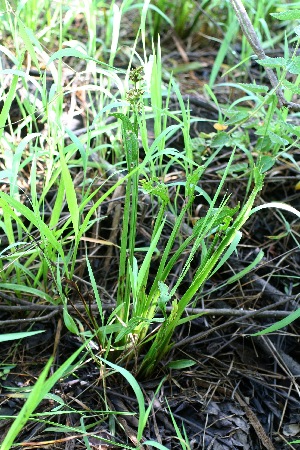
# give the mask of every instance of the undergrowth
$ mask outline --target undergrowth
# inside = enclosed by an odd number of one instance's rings
[[[141,442],[152,404],[145,410],[145,400],[136,378],[150,378],[171,349],[175,331],[181,325],[196,318],[199,314],[186,315],[186,308],[195,305],[195,296],[209,279],[237,252],[243,228],[251,215],[266,172],[281,158],[298,167],[290,152],[300,138],[299,127],[289,122],[288,108],[279,108],[275,90],[262,83],[237,83],[231,80],[222,85],[244,93],[229,105],[219,104],[214,89],[219,70],[228,54],[233,63],[236,55],[231,46],[239,25],[230,3],[226,1],[227,21],[221,22],[221,45],[204,93],[215,104],[219,114],[212,133],[191,138],[190,128],[199,118],[191,116],[189,106],[183,99],[180,86],[172,75],[165,76],[161,55],[160,33],[166,23],[173,26],[182,39],[197,34],[201,17],[213,16],[210,27],[214,26],[219,2],[179,2],[169,5],[163,2],[136,4],[132,1],[101,3],[91,1],[66,4],[29,1],[1,5],[2,37],[8,44],[2,47],[0,135],[1,149],[1,178],[0,205],[2,212],[0,223],[6,242],[2,243],[0,265],[1,291],[44,304],[63,305],[64,324],[84,345],[48,378],[48,373],[53,361],[49,361],[2,445],[1,450],[10,448],[25,422],[34,419],[33,413],[41,400],[47,396],[57,380],[81,366],[88,357],[92,358],[105,378],[116,372],[125,377],[135,393],[139,406],[138,447]],[[92,248],[89,243],[118,249],[118,267],[114,302],[108,314],[104,308],[91,257]],[[262,66],[276,69],[287,100],[299,93],[298,32],[298,27],[285,43],[285,57],[256,61]],[[121,193],[120,235],[115,242],[97,236],[97,226],[105,219],[106,201],[113,200],[116,193]],[[299,18],[274,15],[270,19],[262,5],[255,11],[253,2],[249,2],[254,24],[262,39],[267,38],[269,47],[275,45],[283,35],[271,36],[267,20]],[[220,171],[219,186],[212,196],[207,193],[201,183],[202,178],[224,149],[230,149],[230,156]],[[226,179],[240,171],[248,180],[243,204],[233,204],[230,191],[224,194]],[[138,238],[141,198],[153,211],[149,242],[141,248]],[[170,184],[164,180],[173,166],[184,172],[184,179]],[[202,217],[192,222],[195,200],[204,202],[208,207]],[[134,15],[134,25],[129,47],[123,27]],[[83,413],[80,429],[60,429],[80,433],[89,449]],[[250,48],[242,37],[241,61],[249,62]],[[85,125],[78,136],[72,121],[85,114]],[[92,287],[92,301],[81,292],[85,279]],[[183,148],[172,146],[172,139],[178,132],[182,136]],[[84,312],[75,309],[74,294],[83,302]],[[177,436],[184,449],[189,447],[177,426]],[[177,111],[168,107],[175,96],[179,107]],[[234,282],[247,273],[246,269],[226,282]],[[57,412],[61,413],[65,405],[63,401],[50,397],[59,403]],[[289,42],[296,40],[296,49],[289,55]],[[276,11],[276,3],[267,2],[267,11]],[[189,287],[185,288],[187,272],[193,273]],[[79,93],[82,97],[82,109],[74,101]],[[255,145],[250,144],[250,130],[256,135]],[[170,195],[170,187],[176,191],[176,202]],[[242,153],[244,165],[239,167],[238,157]],[[153,140],[149,139],[151,121],[153,125]],[[12,111],[18,109],[19,117],[15,121]],[[169,233],[167,242],[162,246],[164,233]],[[164,448],[162,444],[150,442],[153,447]],[[190,235],[183,232],[184,226],[190,227]],[[287,79],[290,74],[297,74],[296,80]],[[192,361],[177,362],[187,367]],[[259,262],[263,256],[262,251],[255,262]],[[176,280],[171,280],[177,267]]]

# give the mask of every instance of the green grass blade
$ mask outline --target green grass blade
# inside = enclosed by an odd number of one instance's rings
[[[31,32],[23,23],[18,16],[16,18],[18,25],[18,29],[20,36],[22,39],[26,49],[30,55],[38,71],[40,71],[40,66],[32,43],[31,40],[34,35]],[[34,37],[35,41],[35,44],[39,44],[37,40]]]
[[[12,103],[15,97],[16,90],[18,82],[18,75],[14,74],[9,90],[9,91],[3,105],[0,115],[0,140],[1,138],[4,130],[5,124],[7,120],[11,106]],[[18,71],[22,66],[23,58],[23,54],[22,56],[17,67]]]
[[[233,239],[233,240],[227,249],[219,262],[215,268],[211,273],[210,276],[213,276],[223,265],[229,258],[236,249],[242,237],[242,233],[238,230],[237,231]]]
[[[43,397],[48,391],[45,391],[45,382],[49,371],[52,364],[52,357],[46,365],[43,371],[38,379],[29,396],[27,400],[23,406],[17,417],[10,428],[4,440],[1,445],[0,450],[9,450],[12,446],[16,437],[22,429],[26,424],[31,414],[39,404]]]
[[[2,209],[9,206],[15,209],[19,213],[21,213],[25,218],[39,230],[44,237],[47,243],[51,244],[62,258],[64,257],[64,253],[62,249],[61,245],[56,238],[54,234],[43,221],[40,217],[39,217],[26,206],[17,200],[13,198],[4,192],[0,192],[0,202]],[[18,217],[16,213],[12,210],[10,210],[10,213],[14,219],[18,222]]]
[[[64,183],[67,202],[68,207],[73,225],[74,230],[75,234],[75,237],[77,237],[79,230],[79,210],[76,193],[73,181],[68,168],[66,161],[65,156],[62,149],[60,149],[60,159],[62,174],[63,183]]]
[[[3,342],[5,342],[13,340],[17,340],[25,338],[30,337],[37,334],[43,333],[46,331],[44,330],[38,330],[40,331],[24,332],[18,332],[14,333],[0,334],[0,343]]]
[[[175,429],[176,434],[179,441],[183,450],[191,450],[190,447],[190,445],[186,443],[178,426],[176,422],[170,407],[167,398],[166,401],[170,414],[173,425]]]
[[[52,212],[49,224],[49,228],[51,229],[57,225],[61,216],[61,212],[63,208],[64,194],[65,190],[64,183],[59,183],[54,206],[52,210]]]
[[[82,166],[84,174],[85,175],[87,170],[88,156],[85,147],[79,138],[75,135],[73,131],[67,128],[65,130],[68,135],[72,141],[78,149],[80,153],[82,160]]]
[[[102,362],[112,368],[117,372],[121,374],[128,382],[132,388],[135,394],[138,403],[139,415],[139,421],[137,437],[138,441],[141,440],[145,424],[144,419],[146,414],[145,405],[145,400],[141,389],[138,383],[132,374],[127,370],[102,358],[99,358]]]
[[[262,209],[267,208],[275,208],[284,210],[294,214],[295,215],[299,218],[300,218],[300,212],[295,208],[287,204],[286,204],[279,202],[271,202],[273,203],[268,203],[261,205],[258,206],[252,209],[251,214],[251,215],[256,212]]]
[[[300,317],[300,308],[299,308],[288,316],[263,330],[254,334],[251,334],[251,336],[259,336],[274,332],[279,330],[285,327]]]
[[[264,256],[264,252],[261,250],[251,264],[250,264],[245,268],[227,280],[226,284],[231,284],[235,282],[243,277],[248,274],[251,270],[257,266]]]
[[[38,289],[32,288],[34,287],[27,286],[24,284],[20,284],[20,285],[12,283],[0,283],[0,289],[5,290],[21,293],[23,292],[24,293],[28,294],[33,297],[37,297],[45,300],[51,304],[53,303],[52,297],[46,293]]]
[[[19,433],[26,424],[33,412],[39,404],[46,396],[58,380],[63,377],[70,368],[71,365],[84,350],[90,339],[86,343],[81,346],[70,358],[61,365],[59,369],[54,372],[54,374],[47,379],[47,375],[53,362],[52,358],[49,360],[33,388],[26,402],[13,423],[1,445],[0,450],[7,450],[11,448],[15,439]]]
[[[64,57],[75,57],[89,61],[93,61],[102,66],[110,70],[112,69],[116,72],[126,73],[126,71],[122,69],[120,69],[113,67],[108,64],[104,63],[77,50],[72,48],[67,48],[59,50],[58,51],[54,53],[48,61],[47,66],[51,64],[55,59],[60,59]]]
[[[209,83],[209,87],[213,86],[217,77],[221,66],[229,50],[228,50],[231,42],[233,38],[237,33],[238,29],[238,22],[235,16],[234,15],[233,19],[228,27],[228,28],[221,45],[214,63],[210,76]]]
[[[137,289],[138,293],[146,284],[147,279],[147,275],[149,271],[150,265],[152,258],[154,252],[157,246],[159,240],[166,221],[166,220],[167,219],[163,220],[157,232],[152,238],[150,246],[148,251],[146,254],[138,274],[137,285]]]
[[[146,445],[151,447],[158,448],[160,450],[169,450],[169,448],[157,442],[150,440],[148,440],[142,443],[145,445],[146,447]]]

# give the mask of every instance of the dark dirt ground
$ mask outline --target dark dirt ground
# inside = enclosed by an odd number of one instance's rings
[[[237,254],[207,283],[197,299],[197,306],[215,310],[214,314],[207,315],[181,327],[174,337],[175,345],[167,360],[162,363],[151,380],[139,380],[146,399],[151,400],[162,377],[166,379],[156,398],[144,438],[155,440],[172,449],[180,448],[167,405],[167,400],[178,426],[184,425],[191,449],[220,450],[300,449],[299,443],[289,447],[288,442],[300,437],[300,403],[298,378],[300,373],[299,320],[274,335],[261,337],[248,336],[281,318],[288,312],[298,308],[300,252],[297,243],[299,225],[294,216],[284,213],[294,233],[287,233],[282,216],[274,209],[264,209],[251,217],[244,227],[243,239]],[[55,348],[55,365],[59,365],[78,348],[79,342],[63,327],[59,310],[28,311],[19,301],[20,311],[9,308],[0,310],[2,333],[24,330],[23,318],[45,318],[35,322],[32,329],[46,329],[46,333],[23,341],[14,346],[9,343],[1,345],[0,356],[2,363],[14,365],[8,374],[0,373],[0,415],[17,415],[25,400],[14,396],[11,389],[33,384]],[[80,425],[80,415],[72,410],[102,411],[107,401],[110,410],[136,412],[137,406],[135,397],[124,379],[112,376],[104,383],[99,369],[91,360],[78,371],[56,385],[52,392],[63,398],[70,412],[60,416],[60,423],[75,427]],[[200,92],[209,75],[214,58],[215,49],[205,49],[184,54],[191,61],[201,58],[204,68],[178,77],[183,93],[189,96],[193,116],[217,120],[217,109]],[[300,209],[299,193],[294,189],[299,177],[295,169],[284,161],[277,163],[266,176],[264,188],[256,204],[280,200]],[[45,430],[44,423],[30,421],[24,427],[18,439],[24,449],[39,448],[78,450],[86,448],[82,437]],[[117,251],[100,246],[93,251],[93,269],[103,290],[102,295],[108,306],[115,294],[118,259]],[[95,417],[87,419],[86,423],[97,423],[90,431],[104,438],[118,440],[120,447],[136,445],[137,419],[134,415],[117,416],[115,436],[110,435],[109,416],[98,413]],[[212,170],[207,171],[200,183],[210,195],[215,191],[220,179],[217,170],[227,161],[230,148],[224,148]],[[233,273],[248,265],[255,257],[261,248],[265,255],[257,268],[235,285],[225,286],[215,292]],[[154,210],[141,199],[138,232],[141,244],[146,244]],[[232,194],[232,202],[243,201],[247,181],[234,173],[223,188]],[[102,240],[111,236],[116,210],[102,211],[108,217],[100,223],[99,236]],[[188,369],[174,370],[166,368],[166,362],[178,359],[192,359],[196,364]],[[111,449],[115,447],[90,437],[89,441],[91,449]],[[217,94],[225,102],[231,102],[236,93],[224,89]],[[51,400],[44,400],[36,412],[50,411],[53,406]],[[0,436],[4,437],[11,421],[2,419],[0,423]],[[0,296],[2,307],[12,305],[12,298],[3,292]],[[176,44],[172,51],[172,61],[183,61]],[[185,175],[175,166],[170,177],[177,179]],[[202,122],[202,131],[209,132],[213,130],[210,122]],[[300,149],[295,147],[292,154],[297,162],[300,158]],[[77,283],[84,293],[90,289],[84,281]],[[171,61],[170,52],[163,57],[167,66]],[[180,148],[182,136],[178,136],[174,145]],[[105,177],[105,172],[100,166],[98,176]],[[192,128],[192,137],[196,137],[199,130]],[[250,76],[257,77],[256,66]],[[191,272],[186,280],[187,286],[192,278]],[[281,236],[278,240],[269,238],[276,235]],[[72,302],[78,303],[75,293]],[[257,314],[265,309],[270,312]]]

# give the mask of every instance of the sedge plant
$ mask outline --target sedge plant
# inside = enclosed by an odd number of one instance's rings
[[[195,163],[189,132],[192,119],[175,82],[171,79],[168,88],[162,93],[162,75],[160,49],[153,50],[150,83],[148,87],[143,85],[145,76],[142,67],[129,72],[133,87],[126,95],[120,71],[112,67],[118,48],[116,39],[122,13],[131,3],[123,1],[121,9],[115,5],[108,6],[110,28],[103,40],[110,49],[109,64],[101,63],[93,53],[101,54],[95,37],[96,23],[91,14],[86,13],[91,39],[85,54],[74,48],[62,48],[62,42],[66,35],[60,37],[60,47],[49,59],[28,27],[33,26],[29,19],[25,24],[20,18],[6,17],[8,26],[14,27],[14,35],[18,41],[16,56],[6,49],[6,53],[14,62],[15,68],[2,71],[1,76],[11,75],[12,80],[5,94],[1,91],[5,100],[0,116],[0,140],[5,149],[5,170],[1,174],[2,179],[8,180],[8,192],[0,191],[0,206],[2,210],[0,225],[7,238],[7,247],[1,251],[1,289],[54,304],[62,303],[64,307],[63,317],[66,327],[86,344],[52,376],[46,379],[51,362],[47,365],[22,412],[7,435],[5,446],[12,445],[20,429],[57,380],[63,376],[92,338],[98,345],[97,351],[88,350],[98,365],[109,367],[124,376],[130,384],[137,397],[139,409],[138,441],[141,440],[150,410],[145,408],[143,395],[133,375],[123,366],[135,362],[133,373],[142,378],[150,377],[172,347],[172,341],[177,328],[187,321],[193,320],[197,315],[186,316],[185,309],[192,304],[195,296],[236,250],[242,235],[241,229],[251,215],[254,202],[262,187],[265,168],[261,160],[256,167],[252,159],[252,180],[243,206],[229,206],[230,196],[222,197],[225,182],[231,172],[235,159],[235,138],[224,132],[218,132],[211,141],[212,155],[200,164]],[[104,314],[100,291],[87,251],[86,267],[99,315],[94,316],[82,297],[87,316],[74,317],[70,310],[70,287],[78,289],[74,280],[82,242],[91,229],[102,218],[97,215],[99,209],[120,185],[126,186],[120,242],[118,285],[115,308],[108,314]],[[77,59],[95,64],[94,79],[100,81],[98,88],[99,112],[95,110],[94,128],[79,138],[72,131],[61,126],[62,108],[61,71],[64,57]],[[105,154],[110,150],[103,138],[105,134],[122,143],[113,155],[120,165],[124,153],[126,161],[126,171],[109,187],[107,181],[103,181],[95,189],[87,175],[88,169],[97,165],[89,160],[93,150],[87,145],[95,138],[97,148]],[[33,102],[24,101],[22,112],[23,118],[17,129],[19,139],[15,149],[5,136],[4,127],[8,125],[11,131],[10,107],[17,96],[17,86],[19,79],[28,90],[28,82],[35,84],[47,123],[47,134],[43,136],[36,128],[36,115],[40,107],[36,96]],[[220,152],[224,145],[231,145],[233,150],[214,196],[210,197],[199,184],[206,170]],[[149,245],[142,250],[137,247],[137,230],[140,193],[146,196],[156,211]],[[183,192],[184,203],[178,207],[171,204],[168,186],[163,181],[165,159],[168,167],[178,164],[186,174],[185,180],[173,184],[178,191]],[[39,65],[38,54],[52,74],[55,82],[48,93],[45,87],[46,79],[41,72],[39,82],[22,69],[26,51],[38,71]],[[206,214],[194,224],[190,236],[182,232],[196,200],[201,198],[209,205]],[[24,194],[18,183],[21,171],[29,164],[31,168],[30,195]],[[167,146],[168,139],[179,131],[183,133],[185,149],[181,151]],[[176,94],[180,107],[179,114],[167,111],[171,92]],[[42,161],[46,168],[42,193],[37,190],[38,168]],[[73,183],[73,168],[80,167],[84,170],[83,182],[79,187]],[[46,213],[47,197],[53,187],[57,189],[49,219]],[[148,144],[147,127],[149,118],[154,118],[154,143]],[[117,107],[119,112],[113,114],[115,122],[101,123],[103,114]],[[186,275],[197,260],[191,285],[183,290]],[[170,287],[173,274],[184,254],[185,260],[174,284]],[[103,80],[108,80],[107,85],[117,87],[117,95],[101,86]],[[180,431],[175,429],[183,448],[189,448]],[[29,124],[30,133],[22,140],[20,131]],[[162,236],[171,227],[169,238],[164,248]],[[141,159],[139,137],[143,144],[145,156]],[[151,441],[147,443],[156,448],[166,448],[162,445]],[[58,6],[55,10],[56,19],[63,13]],[[84,422],[77,431],[87,433]],[[175,122],[167,126],[167,115]],[[28,2],[27,8],[33,8],[36,2]],[[172,207],[175,213],[171,219],[168,213]],[[90,0],[89,5],[96,9],[96,2]],[[49,28],[54,21],[47,17]],[[239,122],[235,116],[231,122]],[[153,275],[153,260],[156,269]],[[142,37],[146,29],[141,29]]]
[[[184,317],[184,312],[212,274],[219,269],[236,249],[241,236],[241,228],[247,220],[256,197],[262,186],[263,180],[261,165],[253,166],[254,186],[241,208],[229,206],[229,196],[220,196],[235,156],[234,149],[216,191],[212,198],[198,185],[205,171],[225,144],[234,146],[234,141],[224,132],[217,133],[211,144],[214,153],[200,166],[195,162],[189,134],[191,118],[175,81],[171,79],[168,88],[162,91],[160,46],[143,66],[152,73],[144,84],[144,70],[138,67],[129,73],[133,87],[125,94],[119,71],[88,54],[73,48],[59,48],[46,62],[46,66],[52,71],[55,83],[48,93],[44,85],[35,82],[48,114],[48,134],[45,139],[39,132],[32,133],[20,142],[16,152],[7,152],[7,168],[1,178],[9,178],[10,192],[0,192],[0,204],[4,216],[0,224],[8,239],[8,244],[1,254],[3,260],[1,289],[10,290],[56,304],[64,304],[64,318],[67,328],[84,339],[95,335],[101,356],[122,363],[136,360],[136,374],[148,378],[172,347],[172,339],[177,327],[196,316]],[[119,270],[117,282],[116,306],[107,319],[103,313],[101,297],[87,254],[86,267],[94,293],[100,319],[93,317],[86,304],[89,330],[84,331],[83,318],[73,318],[68,309],[72,289],[77,289],[73,279],[82,242],[99,218],[96,212],[120,185],[125,185],[125,195],[120,243]],[[62,105],[61,74],[64,57],[82,60],[100,66],[99,73],[118,89],[122,101],[116,95],[101,103],[101,114],[118,107],[121,112],[112,113],[115,121],[104,125],[95,119],[95,129],[80,138],[61,124]],[[126,161],[126,171],[108,189],[106,180],[94,189],[93,182],[86,177],[90,153],[86,146],[90,139],[106,133],[118,133],[118,121],[121,125],[123,151]],[[7,69],[12,77],[12,82],[6,94],[5,106],[0,115],[0,137],[7,146],[3,129],[9,119],[9,108],[16,95],[18,78],[30,77],[21,71],[25,50],[30,55],[34,65],[39,66],[36,52],[41,58],[42,49],[19,18],[11,23],[15,35],[23,36],[25,49],[18,48],[17,69]],[[163,232],[170,226],[168,212],[171,205],[168,186],[162,181],[162,167],[166,158],[168,167],[178,163],[186,175],[186,180],[174,186],[184,191],[184,200],[180,208],[175,207],[171,233],[165,248],[161,246]],[[142,253],[137,247],[138,204],[140,192],[147,196],[157,212],[154,218],[150,243]],[[206,215],[197,221],[189,236],[182,235],[182,229],[191,211],[196,197],[203,198],[209,205]],[[31,164],[30,196],[24,205],[18,185],[19,172],[26,164]],[[172,113],[163,107],[162,96],[169,102],[171,91],[176,94],[180,107],[179,113]],[[167,146],[168,139],[180,130],[184,138],[184,152]],[[40,194],[37,190],[38,161],[46,164],[45,184]],[[44,212],[47,196],[53,186],[58,188],[53,204],[49,221]],[[80,165],[84,170],[83,185],[79,188],[72,182],[72,169]],[[196,257],[198,261],[190,287],[182,293],[182,284]],[[155,141],[150,145],[147,141],[147,120],[153,114]],[[170,289],[170,279],[184,253],[187,257],[175,283]],[[143,142],[145,154],[142,161],[139,154],[139,136]],[[151,274],[153,259],[159,255],[156,273]],[[173,119],[174,124],[167,125],[166,115]],[[145,20],[140,34],[145,37]],[[24,113],[34,117],[35,109]],[[141,354],[145,355],[141,364],[137,361]],[[112,55],[117,47],[111,43]],[[106,95],[105,89],[100,86],[99,91]],[[66,134],[71,141],[66,145]],[[24,158],[25,148],[29,157]],[[69,212],[62,216],[64,208]]]
[[[140,68],[131,73],[131,80],[136,84],[128,96],[132,106],[132,119],[120,113],[113,114],[122,122],[123,140],[128,172],[132,175],[127,179],[121,238],[120,260],[116,312],[114,319],[122,326],[120,330],[115,332],[111,342],[112,347],[120,351],[119,358],[129,360],[140,354],[146,343],[148,348],[141,364],[136,367],[139,376],[148,377],[172,346],[171,341],[177,326],[195,317],[182,317],[186,308],[192,301],[195,295],[213,273],[221,267],[235,250],[241,237],[240,229],[249,217],[255,198],[262,187],[263,177],[259,167],[254,168],[255,186],[241,210],[237,207],[231,208],[227,205],[229,198],[223,198],[218,208],[219,196],[234,157],[233,151],[216,193],[210,201],[210,206],[206,216],[196,223],[191,236],[181,240],[179,247],[174,251],[186,214],[191,208],[196,195],[202,195],[198,188],[199,179],[205,170],[205,166],[199,167],[191,164],[191,169],[186,176],[184,202],[180,214],[176,219],[166,247],[162,250],[159,265],[153,281],[149,286],[149,278],[151,263],[166,224],[166,213],[169,202],[168,189],[166,185],[155,177],[139,180],[141,174],[145,175],[148,161],[159,157],[161,152],[157,150],[157,142],[154,142],[143,162],[139,162],[138,119],[139,109],[144,107],[140,100],[143,91],[136,86],[141,79]],[[153,227],[151,242],[140,266],[136,256],[136,238],[138,203],[138,193],[139,189],[157,201],[158,211]],[[200,262],[190,286],[180,299],[176,299],[176,294],[194,258],[200,253]],[[189,254],[176,283],[170,290],[167,284],[169,276],[183,254],[188,249]],[[154,331],[150,331],[155,324],[159,324]],[[171,305],[171,311],[166,309],[166,305]],[[157,317],[158,312],[163,318]]]
[[[263,177],[259,166],[254,169],[254,188],[241,210],[237,207],[228,207],[229,196],[220,200],[220,195],[234,157],[234,150],[214,197],[210,199],[198,185],[207,166],[213,159],[213,155],[203,167],[195,164],[192,159],[172,148],[162,148],[161,141],[181,127],[188,147],[189,116],[182,110],[182,121],[177,117],[178,124],[169,126],[158,135],[146,153],[144,160],[140,162],[138,136],[139,114],[144,115],[142,99],[143,90],[139,85],[142,79],[141,69],[135,69],[130,76],[134,86],[127,96],[127,100],[132,110],[132,118],[117,112],[113,116],[121,121],[127,173],[104,193],[100,194],[100,187],[93,192],[86,191],[79,204],[68,166],[76,148],[74,142],[67,148],[58,143],[59,165],[55,166],[50,184],[59,179],[60,183],[50,223],[46,224],[40,212],[41,201],[38,199],[33,182],[31,208],[23,204],[13,195],[0,191],[0,202],[4,216],[3,226],[10,241],[10,246],[6,251],[12,250],[9,258],[14,262],[10,266],[16,273],[15,281],[2,283],[1,287],[38,296],[52,302],[63,301],[65,325],[73,332],[83,337],[82,324],[72,318],[67,308],[68,294],[64,286],[64,280],[71,280],[76,266],[76,257],[82,237],[94,222],[93,216],[98,207],[123,183],[126,188],[120,247],[118,289],[115,309],[106,322],[102,311],[101,300],[94,282],[93,286],[101,320],[99,324],[88,314],[92,323],[89,333],[94,333],[104,356],[122,361],[136,360],[139,354],[146,351],[143,362],[135,367],[140,377],[148,377],[172,347],[172,338],[177,327],[196,316],[183,317],[185,309],[192,301],[195,295],[213,273],[221,267],[235,250],[241,237],[240,230],[248,218],[255,199],[262,186]],[[185,168],[186,180],[183,184],[185,200],[180,213],[176,218],[166,247],[162,251],[154,280],[150,282],[150,270],[153,257],[158,249],[163,231],[167,225],[167,210],[170,203],[167,186],[153,175],[149,177],[147,167],[153,168],[153,161],[161,161],[162,155],[173,158]],[[138,206],[138,195],[141,190],[158,205],[158,213],[154,220],[151,242],[139,266],[136,249],[136,237]],[[186,238],[181,237],[181,228],[196,196],[203,196],[210,202],[207,214],[195,224],[192,234]],[[191,285],[181,297],[176,297],[194,258],[198,255],[200,260]],[[168,286],[168,279],[184,252],[188,252],[188,256],[175,284],[170,290]],[[30,236],[31,246],[19,252],[12,223],[17,223],[20,235]],[[42,290],[48,279],[46,275],[49,270],[57,293],[56,300]],[[70,213],[59,227],[60,212],[65,201]],[[50,61],[65,54],[79,55],[77,51],[66,49],[55,53]],[[215,155],[219,152],[225,142],[221,134],[215,142]],[[35,273],[32,269],[32,264],[38,258],[43,261]],[[24,276],[31,280],[32,286],[24,287]],[[14,263],[29,257],[22,268]],[[87,210],[87,206],[97,195],[98,199]],[[34,238],[33,230],[39,230],[39,239]],[[22,216],[28,220],[29,225],[23,223]],[[92,271],[89,267],[91,281]]]

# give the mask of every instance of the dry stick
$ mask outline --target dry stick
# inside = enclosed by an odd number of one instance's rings
[[[268,306],[269,310],[235,310],[228,308],[216,309],[218,308],[185,308],[185,312],[190,315],[195,314],[203,314],[213,316],[231,316],[239,318],[255,317],[264,318],[284,318],[290,315],[291,311],[274,310],[270,310],[287,302],[286,297],[285,299]],[[28,301],[28,305],[13,306],[7,305],[0,305],[0,311],[16,312],[41,311],[51,311],[58,313],[62,311],[64,307],[63,305],[46,305],[32,304]],[[66,305],[66,308],[70,311],[74,310],[75,308],[81,312],[87,311],[83,304]],[[111,311],[116,305],[104,304],[102,307],[104,311]],[[95,304],[90,306],[93,311],[97,311],[99,307]],[[166,307],[167,312],[171,312],[173,308],[171,307]],[[9,321],[0,321],[0,325],[2,324],[9,323]],[[23,321],[25,319],[19,319]],[[33,322],[33,319],[29,320]]]
[[[276,347],[274,343],[270,340],[268,336],[258,336],[253,338],[269,357],[270,355],[290,378],[299,395],[299,388],[295,380],[294,376],[299,374],[300,366],[296,361],[281,349]],[[285,295],[271,285],[267,282],[254,275],[254,277],[251,281],[255,284],[257,284],[262,288],[262,292],[265,291],[272,298],[281,298],[281,300],[273,305],[269,305],[257,311],[259,314],[266,313],[271,317],[269,310],[275,306],[286,303],[288,301],[292,301],[295,305],[300,296],[300,294],[294,297]],[[235,319],[206,331],[199,333],[198,334],[180,341],[173,345],[173,348],[184,346],[190,343],[194,343],[199,340],[202,339],[212,333],[233,324],[240,322],[242,318],[235,318]],[[243,318],[247,319],[257,317],[255,312],[248,311],[246,315]],[[286,312],[290,315],[289,311]]]
[[[258,318],[271,317],[276,319],[287,317],[290,313],[289,311],[275,310],[270,310],[291,300],[295,300],[295,297],[282,294],[277,290],[276,295],[282,298],[281,300],[260,310],[253,311],[235,310],[228,308],[219,309],[215,308],[186,308],[185,312],[190,315],[195,314],[204,314],[210,316],[233,316],[238,318],[234,321],[237,321],[241,318],[248,318],[254,316]],[[0,321],[0,326],[5,325],[21,323],[32,323],[36,321],[40,321],[49,320],[49,319],[62,311],[64,307],[63,305],[45,305],[32,303],[1,292],[0,297],[12,303],[17,303],[19,306],[5,305],[0,305],[0,311],[17,312],[41,311],[42,312],[51,311],[47,315],[25,319],[17,319]],[[73,305],[66,305],[67,311],[74,311],[74,306],[80,311],[86,311],[85,305],[77,303]],[[102,307],[104,311],[111,311],[115,306],[114,302],[110,304],[103,304]],[[90,306],[93,311],[98,311],[98,306],[95,304]],[[173,307],[166,307],[167,312],[171,312]]]
[[[278,298],[283,299],[285,298],[287,301],[291,302],[291,306],[292,306],[291,310],[295,310],[299,307],[298,303],[295,301],[299,298],[298,297],[286,295],[273,286],[267,281],[260,277],[254,274],[253,274],[249,280],[250,281],[255,284],[255,286],[259,288],[260,289],[262,293],[266,293],[268,297],[272,299],[276,302],[277,302]]]
[[[289,296],[282,293],[268,283],[255,275],[252,281],[259,285],[269,296],[280,300],[259,310],[236,310],[229,308],[186,308],[185,312],[190,315],[195,314],[204,314],[210,316],[226,316],[237,317],[231,321],[210,330],[200,333],[199,339],[216,330],[237,322],[243,319],[248,319],[253,317],[258,318],[274,318],[278,319],[286,317],[290,315],[290,311],[275,310],[273,309],[290,301],[295,302],[297,297],[293,296]],[[12,303],[17,303],[19,306],[5,305],[0,305],[0,311],[18,312],[25,311],[42,311],[40,312],[51,311],[48,315],[33,318],[8,320],[0,321],[0,325],[22,323],[31,323],[35,321],[40,321],[47,320],[62,311],[64,307],[63,305],[48,305],[34,304],[28,301],[20,299],[0,291],[0,297]],[[73,311],[75,306],[79,311],[86,311],[85,305],[76,303],[75,305],[66,305],[67,311]],[[110,311],[115,307],[115,303],[105,304],[101,305],[104,311]],[[191,341],[188,339],[174,345],[179,346],[185,345]],[[98,311],[98,306],[95,304],[90,306],[93,311]],[[192,232],[189,226],[185,225],[185,231]],[[166,307],[167,312],[171,312],[173,307]],[[172,220],[172,215],[168,213],[168,218]],[[198,337],[193,336],[192,340],[198,340]]]
[[[238,401],[240,405],[244,410],[246,414],[249,421],[253,427],[257,435],[261,442],[267,450],[275,450],[275,448],[269,437],[266,433],[261,423],[258,419],[256,415],[243,398],[236,392],[234,392],[234,396]]]
[[[262,60],[267,58],[267,57],[263,49],[250,19],[244,6],[240,0],[230,0],[233,7],[243,33],[258,58]],[[270,82],[276,93],[278,100],[279,106],[281,107],[285,105],[289,107],[294,110],[300,110],[300,105],[293,102],[288,102],[284,97],[280,84],[274,71],[270,68],[266,67],[265,70]]]
[[[287,368],[288,369],[290,377],[297,376],[300,374],[300,365],[292,357],[287,354],[280,348],[276,347],[274,342],[273,342],[266,336],[258,336],[259,344],[263,349],[267,353],[272,356],[283,369],[287,372]],[[256,285],[261,289],[262,293],[266,293],[269,298],[276,300],[280,298],[284,300],[284,297],[291,305],[291,311],[296,310],[299,306],[297,302],[299,295],[294,298],[290,298],[290,296],[285,295],[273,286],[267,281],[261,278],[254,274],[252,282]],[[298,389],[298,387],[295,383],[296,389]],[[288,314],[291,314],[290,310]]]
[[[16,319],[0,321],[0,326],[5,325],[19,324],[20,325],[24,324],[33,323],[41,321],[49,321],[50,318],[54,317],[57,313],[59,311],[55,310],[44,316],[39,317],[35,317],[27,319]]]
[[[267,312],[267,317],[271,317],[272,311],[269,311],[276,306],[282,305],[288,301],[285,295],[283,299],[273,305],[269,305],[264,307],[257,311],[240,311],[241,315],[227,322],[217,326],[213,328],[199,333],[188,338],[186,338],[174,344],[172,348],[181,347],[191,343],[194,343],[199,340],[202,339],[212,333],[219,330],[241,321],[241,319],[248,319],[253,317],[257,317],[258,313],[261,317]],[[289,311],[287,315],[291,314]],[[297,299],[294,296],[293,299]],[[220,312],[223,310],[219,310]]]

